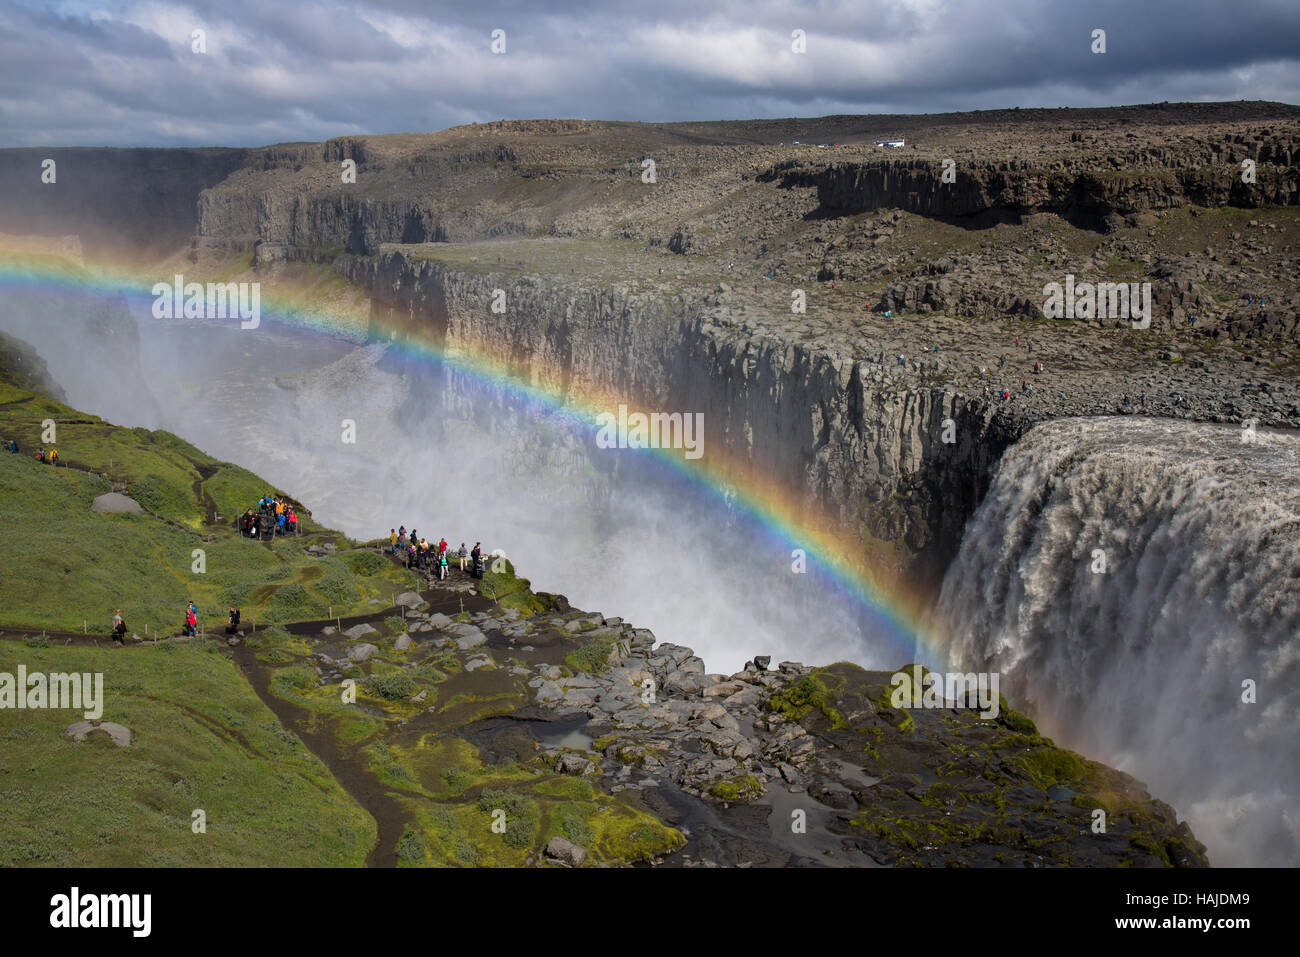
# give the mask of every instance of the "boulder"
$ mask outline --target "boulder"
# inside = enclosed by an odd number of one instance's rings
[[[589,853],[583,848],[559,836],[551,837],[544,851],[547,857],[575,867],[582,866]]]
[[[473,625],[467,624],[456,624],[447,629],[457,636],[454,640],[457,648],[465,650],[479,646],[486,643],[487,637],[480,629]]]
[[[679,666],[683,662],[695,656],[693,650],[687,647],[668,643],[659,645],[655,650],[657,657],[666,657],[670,658],[675,666]],[[702,666],[699,673],[703,673]]]
[[[564,692],[556,683],[544,680],[535,685],[534,699],[537,703],[542,704],[557,701],[564,698]]]
[[[561,756],[555,768],[557,773],[588,776],[598,774],[598,768],[592,761],[574,752],[568,752]]]
[[[106,514],[139,514],[144,511],[138,502],[126,495],[116,492],[109,492],[95,498],[91,505],[93,511]]]
[[[419,594],[415,592],[403,592],[396,597],[395,604],[397,606],[413,608],[424,602]]]
[[[131,733],[129,729],[117,723],[105,721],[94,721],[84,720],[76,722],[68,727],[65,733],[76,742],[85,741],[90,733],[97,731],[104,732],[117,747],[125,747],[129,745],[131,740]]]
[[[349,639],[355,640],[377,631],[377,629],[366,623],[360,623],[345,630],[343,633]]]
[[[368,660],[379,650],[375,645],[368,643],[362,643],[351,647],[348,651],[348,658],[354,662],[360,662]]]
[[[406,651],[411,647],[412,641],[410,635],[405,633],[400,635],[395,639],[394,648],[397,651]]]
[[[727,680],[719,682],[703,689],[703,696],[707,698],[724,698],[743,690],[747,687],[743,682]]]

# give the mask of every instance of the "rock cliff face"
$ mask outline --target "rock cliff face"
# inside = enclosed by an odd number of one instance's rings
[[[1276,104],[1161,105],[1109,111],[1012,111],[931,118],[827,118],[816,123],[645,125],[558,121],[473,125],[433,134],[357,137],[246,150],[45,151],[60,161],[58,186],[39,183],[41,150],[0,151],[0,186],[14,186],[0,228],[37,219],[47,231],[79,235],[89,260],[110,236],[170,252],[189,241],[191,258],[223,266],[252,248],[256,266],[286,261],[333,262],[372,293],[379,326],[417,327],[445,344],[498,358],[570,398],[607,390],[655,410],[704,412],[707,443],[830,514],[865,542],[895,546],[897,569],[938,568],[953,552],[964,521],[985,491],[991,466],[1033,418],[1130,410],[1130,393],[1144,411],[1294,425],[1300,410],[1293,382],[1277,382],[1285,357],[1251,356],[1253,383],[1243,383],[1235,364],[1224,377],[1199,375],[1211,338],[1293,350],[1300,314],[1289,284],[1300,137],[1295,109]],[[1153,281],[1154,332],[1183,340],[1161,345],[1159,369],[1137,351],[1088,366],[1103,353],[1066,330],[1039,336],[1033,355],[1010,352],[1008,329],[917,320],[1040,318],[1044,284],[1071,275]],[[466,242],[516,236],[570,239],[569,259],[528,266],[533,275],[420,262],[419,253],[382,252],[384,243]],[[721,277],[753,286],[752,304],[769,318],[765,332],[711,290]],[[791,286],[817,300],[823,282],[834,292],[813,302],[803,325],[780,323]],[[644,253],[636,265],[657,291],[634,293],[627,263],[610,258],[623,246]],[[871,145],[878,136],[905,132],[907,161]],[[952,228],[1036,217],[1053,220],[985,230]],[[509,294],[503,316],[487,308],[496,287]],[[657,159],[657,179],[642,179],[642,156]],[[356,182],[343,181],[340,163],[356,162]],[[885,360],[885,351],[907,353],[907,369]],[[1255,163],[1255,183],[1241,181],[1244,161]],[[1186,204],[1220,207],[1202,218]],[[1013,140],[1018,162],[999,162]],[[1034,381],[1040,356],[1051,371]],[[942,180],[950,156],[956,178]]]
[[[967,159],[924,159],[821,164],[790,159],[758,175],[759,182],[780,181],[782,187],[816,186],[820,212],[834,216],[901,208],[922,216],[958,218],[998,213],[1021,216],[1036,212],[1054,212],[1086,228],[1110,228],[1136,213],[1188,205],[1251,207],[1300,204],[1300,180],[1291,161],[1300,155],[1300,141],[1293,133],[1249,138],[1196,139],[1177,148],[1149,147],[1113,156],[1054,157],[1010,163]],[[1244,182],[1242,163],[1248,160],[1254,165],[1252,182]],[[945,183],[945,163],[950,171]]]
[[[144,257],[169,252],[188,241],[196,226],[195,200],[200,192],[222,181],[247,161],[250,151],[242,149],[142,149],[36,148],[0,150],[0,232],[78,235],[87,257],[118,259],[127,252]],[[45,160],[54,160],[54,182],[42,181]]]
[[[371,290],[376,333],[417,329],[449,346],[504,362],[523,378],[572,398],[614,392],[647,411],[704,413],[706,456],[720,445],[730,458],[800,494],[807,503],[828,510],[865,542],[889,543],[897,572],[939,573],[957,547],[965,520],[981,498],[1002,451],[1028,426],[1020,417],[995,410],[983,402],[940,389],[889,390],[879,386],[883,376],[877,364],[848,360],[770,335],[759,335],[723,317],[715,298],[663,300],[569,281],[462,271],[390,251],[378,257],[348,259],[344,272]],[[493,289],[505,289],[508,306],[504,315],[491,312]]]
[[[849,215],[886,209],[900,209],[929,217],[954,219],[987,214],[1021,215],[1050,211],[1086,228],[1108,228],[1137,213],[1187,205],[1255,207],[1261,205],[1294,205],[1300,202],[1300,180],[1289,166],[1300,145],[1289,141],[1277,144],[1255,144],[1252,150],[1239,145],[1237,156],[1256,161],[1255,184],[1243,183],[1239,161],[1232,152],[1206,153],[1206,166],[1144,166],[1145,155],[1106,169],[1064,162],[1046,166],[1035,163],[952,162],[950,182],[944,182],[944,164],[936,160],[854,162],[808,167],[796,162],[781,164],[760,177],[760,181],[778,179],[786,187],[815,186],[821,211],[828,215]]]

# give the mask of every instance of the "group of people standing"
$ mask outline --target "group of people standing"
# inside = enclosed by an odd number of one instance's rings
[[[429,571],[440,580],[447,578],[450,560],[458,561],[461,572],[465,571],[467,563],[473,561],[472,572],[477,578],[482,576],[482,560],[481,543],[476,543],[471,551],[463,541],[454,553],[444,537],[434,544],[422,537],[414,527],[408,534],[404,525],[399,528],[390,530],[390,545],[392,554],[404,559],[408,569]]]
[[[58,463],[59,459],[59,454],[56,448],[52,447],[48,449],[41,447],[36,451],[35,456],[36,460],[41,463],[54,465]],[[16,440],[4,440],[3,444],[0,448],[5,452],[13,454],[17,454],[21,451]]]
[[[36,451],[35,456],[36,460],[41,463],[46,464],[56,465],[60,458],[57,449],[52,447],[48,449],[41,447]],[[5,452],[16,454],[20,452],[19,446],[16,440],[4,440],[0,448]]]
[[[250,537],[272,537],[276,534],[299,534],[299,520],[293,505],[283,500],[267,494],[258,500],[256,511],[250,508],[241,517],[239,522],[241,533]]]
[[[188,637],[194,637],[198,635],[199,624],[197,615],[198,609],[196,604],[191,599],[186,606],[183,621],[183,633]],[[120,607],[114,612],[112,628],[112,637],[117,644],[124,645],[127,630]],[[229,615],[226,634],[231,635],[236,634],[239,628],[241,619],[240,611],[233,604],[229,610]]]

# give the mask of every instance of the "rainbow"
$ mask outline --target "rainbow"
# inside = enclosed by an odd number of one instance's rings
[[[656,459],[656,464],[697,494],[727,505],[762,533],[774,548],[804,550],[808,567],[867,619],[875,636],[886,641],[899,666],[912,660],[937,667],[948,659],[943,640],[929,618],[921,595],[897,582],[897,577],[871,567],[863,558],[861,544],[838,530],[829,518],[747,462],[712,447],[704,457],[687,461],[678,449],[638,449]],[[404,327],[399,334],[374,319],[379,332],[393,337],[390,347],[417,361],[440,364],[472,381],[505,394],[587,433],[594,429],[595,416],[624,404],[637,408],[631,397],[593,391],[563,396],[548,386],[527,380],[495,357],[460,346],[449,347]],[[119,293],[134,307],[148,308],[155,283],[172,281],[173,269],[82,267],[58,256],[0,250],[0,288],[12,291],[56,291],[96,298]],[[356,321],[328,309],[309,306],[262,283],[262,323],[333,337],[357,337]]]

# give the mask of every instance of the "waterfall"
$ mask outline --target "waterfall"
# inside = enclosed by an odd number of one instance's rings
[[[1002,673],[1005,693],[1028,711],[1057,742],[1130,772],[1186,816],[1216,865],[1297,865],[1300,861],[1300,745],[1296,733],[1300,696],[1300,440],[1296,435],[1237,427],[1116,418],[1061,420],[1036,426],[1007,451],[945,577],[939,604],[954,664]]]

